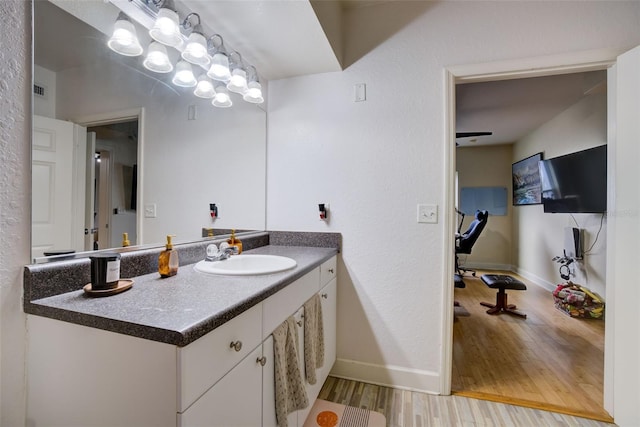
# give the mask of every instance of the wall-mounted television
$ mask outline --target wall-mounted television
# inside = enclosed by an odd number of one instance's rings
[[[601,213],[606,212],[607,206],[607,145],[593,148],[553,158],[540,161],[539,166],[542,188],[542,201],[544,208],[544,212],[555,213]]]

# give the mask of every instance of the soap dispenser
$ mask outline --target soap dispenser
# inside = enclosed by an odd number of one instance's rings
[[[178,271],[179,261],[178,255],[178,251],[173,248],[171,235],[167,235],[167,241],[165,250],[160,253],[158,261],[159,271],[160,276],[164,278],[176,275]]]
[[[234,252],[234,254],[241,254],[242,252],[242,242],[235,235],[235,229],[231,229],[231,235],[227,242]]]
[[[130,246],[130,241],[128,235],[128,233],[124,232],[126,233],[123,233],[122,247],[126,247]]]

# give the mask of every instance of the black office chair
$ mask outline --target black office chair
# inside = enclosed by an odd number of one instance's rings
[[[470,271],[474,277],[476,273],[474,270],[462,267],[459,264],[458,254],[471,254],[472,247],[473,247],[479,236],[485,227],[488,219],[488,211],[484,210],[484,211],[477,210],[475,214],[475,219],[470,224],[468,228],[464,233],[456,235],[455,244],[455,272],[462,276],[465,272]]]

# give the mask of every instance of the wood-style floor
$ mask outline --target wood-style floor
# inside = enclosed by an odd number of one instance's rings
[[[338,403],[379,412],[385,416],[387,427],[424,427],[428,426],[441,427],[468,426],[561,427],[611,427],[611,425],[601,422],[558,413],[453,395],[449,396],[441,396],[396,389],[337,378],[329,377],[323,386],[318,398]]]
[[[480,305],[480,301],[495,302],[496,291],[487,287],[479,278],[483,272],[478,271],[477,278],[465,276],[466,289],[455,289],[455,298],[461,305],[455,309],[456,315],[454,323],[452,391],[456,394],[550,410],[606,421],[613,421],[603,407],[604,351],[604,320],[585,320],[572,318],[556,309],[550,292],[512,273],[506,273],[523,281],[527,286],[527,291],[507,291],[509,303],[516,304],[519,311],[527,314],[526,320],[508,314],[494,315],[486,314],[487,308]]]

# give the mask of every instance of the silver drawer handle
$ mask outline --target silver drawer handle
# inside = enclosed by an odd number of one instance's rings
[[[322,298],[326,299],[328,298],[328,294],[326,293],[322,293],[321,296]]]
[[[232,341],[230,344],[230,348],[234,349],[237,353],[238,352],[242,349],[242,343],[239,339],[238,341]]]
[[[334,269],[333,268],[329,268],[331,269],[328,269],[328,272],[332,274],[334,273]]]
[[[265,366],[265,365],[267,362],[267,358],[263,356],[264,357],[257,358],[256,362],[260,364],[261,366]]]

